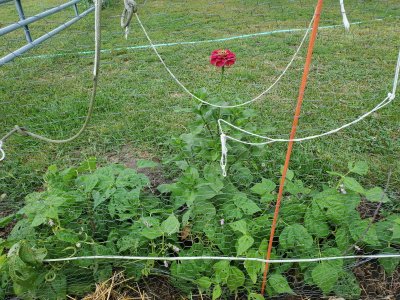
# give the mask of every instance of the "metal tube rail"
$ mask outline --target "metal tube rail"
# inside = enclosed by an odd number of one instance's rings
[[[2,58],[0,58],[0,66],[1,66],[26,52],[31,49],[50,38],[58,33],[72,25],[84,17],[91,12],[94,11],[95,7],[93,6],[88,9],[82,13],[51,31],[36,39],[30,43],[5,56]],[[81,1],[79,0],[74,0],[77,1]]]
[[[15,0],[15,3],[17,11],[19,16],[20,22],[22,21],[22,22],[26,19],[25,16],[21,3],[21,0]],[[32,38],[30,33],[29,28],[27,25],[23,25],[26,38],[27,42],[30,43],[32,42]]]
[[[0,36],[4,35],[15,30],[25,26],[39,20],[58,12],[66,8],[76,4],[82,0],[73,0],[69,2],[68,2],[56,7],[50,9],[34,16],[29,17],[23,20],[21,20],[15,23],[0,29]],[[8,1],[6,0],[0,0],[1,1]]]

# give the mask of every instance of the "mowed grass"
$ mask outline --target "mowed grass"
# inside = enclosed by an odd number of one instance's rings
[[[42,185],[42,175],[48,166],[55,163],[61,166],[75,164],[90,156],[95,156],[103,163],[127,149],[138,156],[162,158],[170,154],[165,144],[171,136],[186,133],[192,117],[189,113],[176,112],[176,108],[198,105],[169,76],[152,51],[139,27],[133,18],[129,39],[125,40],[118,23],[123,1],[118,1],[103,10],[102,31],[103,32],[101,74],[94,115],[89,128],[77,141],[63,145],[52,145],[15,135],[6,141],[4,148],[8,158],[0,164],[0,194],[7,194],[4,207],[17,206],[25,194],[33,191]],[[289,29],[305,29],[310,21],[316,1],[305,0],[299,1],[276,0],[266,1],[247,0],[207,1],[148,1],[140,7],[139,14],[154,43],[199,42],[191,44],[159,46],[159,51],[171,69],[192,92],[206,86],[214,103],[226,102],[239,103],[251,99],[273,83],[287,65],[304,34],[304,30],[240,38],[240,35]],[[351,121],[383,100],[392,87],[394,70],[400,43],[400,3],[396,0],[381,1],[346,1],[346,7],[350,21],[361,23],[352,25],[350,33],[346,33],[341,25],[341,17],[338,2],[326,0],[298,131],[299,137],[321,133]],[[10,63],[0,68],[0,136],[4,135],[17,124],[53,138],[65,138],[75,133],[84,122],[91,86],[93,39],[93,13],[59,35]],[[356,125],[337,134],[295,145],[291,168],[310,185],[321,185],[329,181],[327,170],[345,171],[348,161],[363,160],[368,162],[371,170],[368,177],[361,180],[366,185],[385,185],[388,171],[393,172],[389,189],[393,200],[399,200],[400,172],[399,155],[400,151],[400,108],[396,99],[393,103]],[[260,112],[256,122],[259,133],[279,137],[287,137],[290,131],[306,50],[306,44],[292,66],[279,84],[260,100],[250,106]],[[220,73],[207,61],[211,50],[227,47],[237,54],[237,64],[226,71],[224,82],[220,84]],[[286,144],[274,144],[266,146],[264,177],[279,176],[279,167],[284,161]],[[65,21],[74,14],[70,9],[31,25],[32,35],[37,37]],[[23,30],[0,38],[0,54],[4,55],[24,44]],[[23,2],[27,17],[64,1],[58,0],[32,1]],[[0,5],[0,24],[4,26],[16,20],[15,9],[12,4]],[[226,37],[239,37],[226,41],[209,41]],[[80,5],[80,11],[85,10],[85,5]]]

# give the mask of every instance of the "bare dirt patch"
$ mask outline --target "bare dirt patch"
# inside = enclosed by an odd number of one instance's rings
[[[107,156],[107,162],[122,164],[129,168],[137,169],[137,162],[142,159],[146,160],[150,160],[160,164],[160,160],[154,155],[148,152],[144,151],[139,151],[130,145],[124,145],[119,152],[111,153]],[[168,181],[163,175],[161,166],[153,168],[146,168],[138,169],[138,172],[145,174],[149,179],[151,183],[151,187],[156,187]]]

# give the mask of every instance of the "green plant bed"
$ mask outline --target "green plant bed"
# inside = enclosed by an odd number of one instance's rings
[[[153,260],[134,261],[107,259],[49,262],[45,259],[108,255],[157,257],[214,256],[256,258],[265,258],[279,179],[274,173],[279,170],[265,170],[261,167],[265,148],[229,147],[228,177],[222,177],[219,162],[220,154],[219,133],[213,122],[221,117],[236,124],[252,124],[253,111],[208,109],[201,105],[193,109],[190,133],[171,138],[167,145],[173,154],[160,165],[152,161],[138,160],[134,169],[119,165],[96,166],[96,159],[89,159],[79,166],[60,170],[55,166],[50,166],[44,177],[45,184],[42,191],[29,194],[25,199],[25,204],[17,213],[0,219],[0,226],[4,227],[17,221],[7,238],[0,242],[0,258],[2,297],[13,293],[24,299],[64,299],[66,295],[81,296],[93,289],[95,284],[111,277],[113,272],[123,270],[125,275],[136,279],[160,272],[167,273],[173,285],[186,294],[199,290],[215,299],[229,295],[244,294],[250,299],[262,299],[259,293],[264,264],[256,261],[200,260],[165,261]],[[363,188],[358,177],[367,176],[369,172],[367,162],[348,162],[348,170],[345,174],[327,171],[331,178],[326,185],[311,184],[302,180],[291,170],[287,171],[285,189],[275,236],[272,259],[291,258],[309,258],[369,253],[397,253],[400,245],[400,215],[382,187]],[[268,275],[267,292],[269,296],[300,293],[302,288],[307,285],[323,294],[357,299],[362,291],[351,269],[356,260],[339,259],[334,261],[272,264]],[[157,168],[157,173],[175,174],[176,179],[157,187],[151,186],[149,178],[139,170]],[[399,259],[380,259],[380,263],[388,274],[395,272]],[[362,212],[365,205],[375,208],[382,206],[378,216]]]
[[[60,171],[52,165],[46,174],[44,191],[30,194],[25,198],[25,206],[13,216],[0,221],[2,227],[14,219],[18,220],[7,239],[0,242],[2,254],[0,258],[2,297],[6,296],[8,286],[13,285],[13,293],[24,299],[65,299],[66,295],[80,296],[92,289],[95,283],[108,279],[115,270],[125,270],[127,275],[139,279],[160,270],[169,273],[173,284],[186,293],[198,289],[215,299],[235,293],[246,293],[250,299],[263,299],[258,294],[264,263],[248,261],[244,263],[206,260],[171,262],[145,261],[135,263],[118,260],[78,260],[69,262],[47,263],[43,259],[97,255],[148,256],[227,256],[261,258],[265,256],[277,184],[271,179],[256,179],[247,185],[239,185],[220,175],[219,165],[211,162],[200,168],[176,160],[183,171],[173,183],[160,185],[157,192],[150,186],[148,178],[135,170],[118,165],[111,165],[97,168],[93,158],[79,166]],[[351,163],[347,174],[331,173],[339,178],[337,185],[319,190],[308,189],[290,170],[287,176],[286,190],[276,234],[277,239],[272,258],[301,258],[335,256],[356,253],[359,248],[365,253],[394,253],[400,242],[400,215],[384,210],[379,220],[371,224],[369,219],[362,219],[357,209],[363,199],[372,202],[383,202],[384,207],[392,205],[381,188],[364,189],[352,175],[366,175],[368,170],[364,162]],[[271,295],[295,293],[293,275],[296,282],[318,287],[322,293],[357,299],[361,291],[349,266],[355,261],[336,260],[322,263],[295,263],[273,264],[269,274],[267,293]],[[379,261],[389,275],[398,266],[398,260],[387,259]],[[138,168],[157,167],[153,161],[139,161]]]

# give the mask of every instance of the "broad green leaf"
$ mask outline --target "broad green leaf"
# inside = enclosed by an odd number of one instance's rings
[[[325,214],[329,221],[335,225],[347,225],[357,212],[356,209],[361,201],[361,197],[356,193],[350,191],[346,194],[342,194],[334,189],[327,189],[322,192],[315,195],[314,198],[315,203],[323,210]]]
[[[224,217],[224,220],[229,222],[233,220],[241,219],[243,217],[243,213],[242,210],[238,209],[234,202],[233,201],[225,200],[224,198],[224,202],[220,208],[219,206],[219,208],[221,212]]]
[[[209,289],[212,283],[211,279],[208,277],[207,277],[204,276],[200,278],[196,280],[196,282],[201,289],[205,290]]]
[[[342,254],[344,253],[337,248],[330,247],[321,251],[321,256],[324,257],[336,257],[344,255]],[[338,270],[341,270],[343,266],[343,259],[336,259],[334,260],[326,261],[327,264],[331,264],[330,265]]]
[[[294,172],[292,170],[288,169],[286,175],[286,179],[291,180],[294,178]],[[283,172],[284,166],[281,166],[281,170],[280,168],[281,174],[283,174]]]
[[[222,260],[224,261],[220,261],[213,265],[213,269],[215,272],[215,277],[218,283],[226,283],[228,278],[230,274],[230,265],[229,261]]]
[[[312,191],[308,188],[306,188],[301,180],[296,180],[294,181],[286,181],[285,184],[285,191],[293,195],[302,194],[308,194]]]
[[[263,178],[261,183],[258,183],[254,185],[251,189],[252,192],[259,195],[263,195],[267,193],[269,193],[275,190],[276,186],[276,184],[272,181],[268,179],[265,179]]]
[[[149,186],[150,182],[149,180],[144,174],[138,173],[133,169],[127,168],[121,171],[116,179],[115,184],[117,188],[138,188],[140,189],[145,186]]]
[[[188,161],[174,161],[174,162],[178,167],[179,168],[182,170],[186,170],[189,166],[187,162]]]
[[[302,220],[306,212],[307,208],[303,201],[299,201],[297,198],[293,197],[285,199],[282,203],[280,210],[280,214],[282,218],[286,224],[291,224],[302,223]]]
[[[378,187],[375,187],[366,191],[365,195],[367,199],[368,200],[372,202],[380,202],[385,203],[390,202],[390,200],[385,193],[382,188]]]
[[[294,294],[293,290],[290,287],[288,283],[286,278],[282,275],[278,273],[274,273],[269,276],[268,282],[272,289],[278,294]]]
[[[238,231],[246,235],[247,233],[247,224],[245,220],[243,219],[238,221],[229,224],[229,225],[234,231]]]
[[[351,271],[350,272],[346,271],[342,271],[338,280],[333,289],[334,294],[338,297],[342,297],[345,299],[360,299],[361,291],[361,289],[357,280],[357,279]]]
[[[268,205],[274,200],[275,200],[276,196],[272,194],[267,193],[261,196],[261,202],[265,205],[267,206]]]
[[[304,224],[309,233],[318,237],[321,238],[327,237],[330,233],[330,229],[328,224],[326,221],[326,217],[316,204],[314,204],[308,208],[304,218]]]
[[[221,178],[221,173],[220,166],[217,164],[206,164],[203,170],[203,174],[205,179],[210,182],[212,182]]]
[[[218,195],[220,190],[222,189],[223,185],[218,186],[218,187],[217,191],[213,185],[214,184],[208,183],[201,183],[196,186],[196,199],[199,200],[206,200],[211,199]]]
[[[30,247],[25,241],[21,241],[19,246],[18,253],[19,256],[22,261],[28,264],[33,265],[41,264],[43,260],[46,256],[48,251],[44,248],[35,249]]]
[[[350,233],[353,239],[353,240],[362,242],[372,246],[380,246],[380,243],[377,235],[376,228],[375,224],[370,224],[370,221],[367,219],[362,220],[358,217],[351,220],[351,222],[349,228]]]
[[[237,251],[237,256],[239,256],[246,252],[254,243],[254,239],[250,236],[248,235],[244,235],[238,239],[236,247]]]
[[[132,252],[136,251],[136,250],[139,246],[141,237],[136,234],[135,235],[129,234],[131,235],[126,235],[121,238],[117,241],[117,245],[119,252],[123,252],[129,249]],[[157,231],[159,232],[154,232],[152,233],[148,231],[147,230],[147,234],[144,229],[140,234],[145,237],[149,239],[153,239],[161,236],[162,234],[160,230]]]
[[[220,285],[218,283],[216,286],[215,284],[212,295],[212,300],[215,300],[219,298],[222,294],[222,290]]]
[[[393,232],[391,239],[394,241],[400,240],[400,218],[394,218],[396,219],[392,220],[392,227],[391,231]]]
[[[339,277],[339,270],[330,264],[327,263],[327,262],[323,262],[319,264],[312,270],[312,278],[315,284],[322,290],[324,294],[327,294],[332,291]]]
[[[140,234],[148,239],[152,240],[162,236],[164,232],[162,231],[160,227],[156,226],[148,228],[146,226],[140,233]]]
[[[212,202],[207,200],[202,200],[196,199],[196,200],[193,206],[193,215],[192,219],[194,220],[193,230],[195,231],[198,230],[202,230],[206,227],[210,226],[210,222],[211,223],[215,220],[216,216],[216,209]]]
[[[265,300],[265,299],[261,294],[251,293],[250,293],[248,297],[248,300]]]
[[[79,235],[76,233],[72,231],[67,229],[63,229],[56,232],[55,235],[58,240],[70,243],[75,244],[78,242],[79,242]]]
[[[229,276],[227,280],[227,285],[229,289],[231,292],[235,291],[240,287],[244,285],[245,280],[245,276],[242,271],[238,268],[234,266],[231,266],[230,268],[230,272]]]
[[[182,225],[183,227],[187,225],[192,214],[192,208],[190,208],[183,214],[182,219]]]
[[[299,224],[290,225],[285,227],[281,234],[279,238],[280,245],[284,250],[290,249],[298,251],[303,251],[309,249],[313,247],[313,238],[308,232],[306,228]]]
[[[392,276],[392,275],[399,265],[400,263],[400,258],[381,258],[378,260],[380,264],[384,269],[388,276]],[[380,253],[385,254],[398,254],[398,250],[397,250],[393,248],[386,248]]]
[[[348,163],[348,166],[349,172],[354,173],[361,175],[366,175],[368,172],[368,166],[367,162],[363,161],[357,161],[355,164],[351,162]]]
[[[257,204],[256,203],[246,197],[246,195],[242,193],[238,193],[240,194],[234,196],[233,200],[236,206],[241,209],[246,215],[252,215],[262,210],[257,206]]]
[[[94,157],[90,157],[80,165],[77,169],[78,172],[81,173],[88,172],[92,172],[96,169],[97,159]]]
[[[45,215],[40,214],[36,214],[34,218],[31,223],[32,228],[33,227],[36,227],[41,225],[47,222],[47,219]]]
[[[346,227],[341,227],[339,228],[338,228],[335,234],[335,240],[338,247],[341,251],[345,251],[350,247],[351,243],[350,238],[350,234],[347,229]]]
[[[244,266],[250,278],[254,284],[257,282],[257,278],[262,268],[263,264],[262,262],[246,260],[244,263]],[[259,253],[255,250],[249,250],[247,253],[246,257],[249,258],[257,258],[259,257]]]
[[[156,162],[148,160],[144,160],[140,159],[141,160],[137,160],[136,165],[138,169],[147,168],[154,168],[160,165]]]
[[[104,194],[99,192],[100,191],[95,190],[93,191],[92,192],[92,196],[94,201],[93,203],[94,209],[106,200],[107,198]]]
[[[157,189],[160,193],[164,194],[165,193],[170,193],[174,191],[177,187],[176,184],[162,184],[158,186]]]
[[[78,176],[78,180],[85,193],[90,193],[96,186],[98,182],[98,178],[97,175],[91,174],[90,175],[86,175],[79,177]]]
[[[365,194],[365,190],[364,189],[358,181],[351,177],[347,177],[347,176],[343,178],[343,183],[346,188],[351,190],[357,193],[361,194]]]
[[[0,228],[3,228],[9,224],[13,221],[14,221],[16,214],[11,214],[7,216],[6,217],[0,218]]]
[[[179,221],[175,216],[174,214],[171,214],[166,220],[161,223],[161,229],[165,235],[171,235],[178,232],[180,227],[180,225]]]
[[[342,179],[345,175],[340,173],[331,171],[327,171],[328,174],[335,176],[342,177]]]
[[[248,168],[239,163],[233,165],[232,166],[229,171],[230,171],[230,178],[234,183],[238,185],[247,187],[251,185],[252,184],[254,179],[252,171]]]

